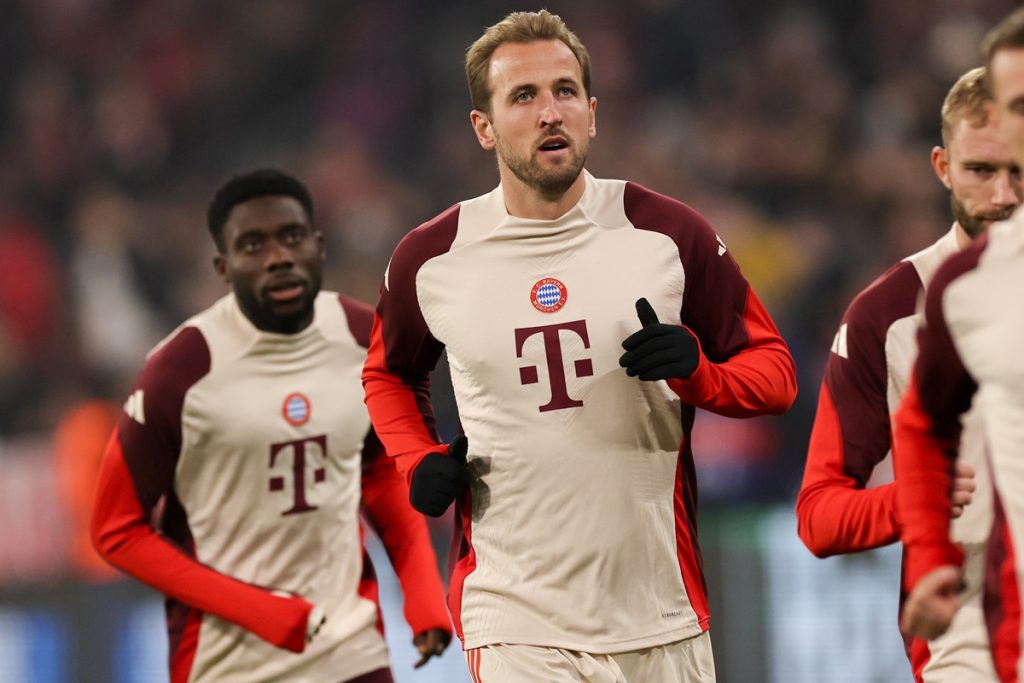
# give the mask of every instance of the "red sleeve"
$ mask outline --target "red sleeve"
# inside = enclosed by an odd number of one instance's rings
[[[844,316],[829,356],[809,445],[802,486],[797,499],[798,532],[805,545],[817,556],[824,557],[839,553],[858,552],[895,542],[900,538],[895,484],[866,489],[873,470],[889,453],[891,442],[891,419],[888,400],[889,365],[885,348],[888,332],[894,322],[915,314],[918,295],[924,288],[915,267],[910,262],[900,262],[854,299]]]
[[[697,370],[687,380],[670,380],[669,385],[684,401],[698,407],[730,417],[744,417],[785,412],[795,399],[797,390],[795,363],[769,314],[744,277],[730,253],[706,220],[690,207],[633,183],[627,183],[624,198],[626,215],[636,228],[665,234],[676,242],[686,279],[686,287],[680,313],[681,323],[692,331],[700,343],[701,357]]]
[[[209,370],[209,353],[201,334],[194,328],[186,328],[148,361],[133,391],[104,455],[91,520],[91,537],[98,552],[109,563],[176,600],[242,626],[274,645],[298,652],[304,650],[308,616],[313,606],[298,596],[282,595],[230,578],[198,562],[192,553],[191,540],[173,489],[174,471],[181,442],[180,416],[185,391]],[[161,518],[161,533],[156,530],[150,520]]]
[[[372,431],[367,438],[363,456],[362,495],[364,512],[371,526],[380,538],[394,568],[404,595],[404,615],[415,636],[431,629],[439,629],[451,634],[452,628],[445,601],[444,591],[426,520],[409,504],[409,488],[404,478],[397,472],[394,459],[385,456],[381,444]]]
[[[897,477],[898,501],[903,520],[902,540],[906,549],[905,586],[909,591],[924,574],[942,565],[962,563],[963,554],[949,536],[952,484],[961,428],[960,417],[969,407],[977,386],[959,356],[945,319],[943,297],[949,285],[960,275],[976,266],[986,244],[984,240],[948,260],[936,274],[926,298],[924,325],[919,332],[919,352],[910,389],[898,409],[894,423],[894,462]]]
[[[388,266],[372,328],[369,349],[362,377],[367,405],[373,425],[389,456],[395,457],[398,470],[409,480],[414,469],[429,452],[446,452],[446,445],[438,443],[429,391],[429,376],[444,348],[429,331],[419,306],[416,288],[416,276],[419,269],[429,259],[446,252],[454,240],[458,222],[459,207],[455,206],[428,223],[412,231],[399,243]]]

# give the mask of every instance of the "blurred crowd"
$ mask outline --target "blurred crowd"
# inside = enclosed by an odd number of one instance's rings
[[[216,186],[229,174],[259,166],[281,166],[309,183],[328,246],[326,285],[373,303],[391,250],[404,233],[455,202],[486,192],[498,181],[493,159],[479,148],[468,125],[469,101],[462,68],[463,51],[482,29],[520,6],[480,0],[340,2],[330,0],[18,0],[0,4],[0,377],[0,444],[27,435],[63,435],[54,448],[79,448],[93,430],[101,442],[111,414],[96,407],[121,403],[146,351],[184,319],[227,291],[214,275],[204,207]],[[940,141],[939,108],[947,89],[961,73],[979,62],[978,43],[985,31],[1015,5],[1011,0],[633,0],[554,0],[546,6],[563,17],[592,51],[599,131],[588,167],[596,176],[632,179],[689,203],[712,221],[778,322],[799,363],[801,398],[790,415],[744,432],[732,422],[707,421],[720,437],[704,451],[712,499],[736,497],[784,500],[795,493],[824,360],[843,309],[853,294],[895,261],[934,241],[952,223],[945,192],[929,168],[929,149]]]

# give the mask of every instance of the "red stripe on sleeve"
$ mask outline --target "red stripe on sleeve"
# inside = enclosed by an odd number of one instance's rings
[[[251,631],[274,645],[298,652],[304,650],[307,621],[312,605],[298,596],[279,597],[266,590],[230,578],[198,562],[155,532],[142,508],[137,491],[124,459],[119,434],[116,429],[109,443],[102,464],[91,522],[91,533],[94,546],[103,558],[113,565],[168,596],[198,609],[221,617]],[[191,641],[184,638],[182,644],[189,645]]]
[[[828,384],[823,382],[809,445],[802,486],[797,499],[798,534],[806,546],[818,557],[866,550],[899,541],[899,529],[896,513],[896,485],[890,484],[864,490],[863,484],[847,472],[842,426]]]

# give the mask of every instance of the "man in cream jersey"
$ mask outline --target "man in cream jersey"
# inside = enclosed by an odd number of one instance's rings
[[[214,265],[233,291],[183,324],[149,355],[105,454],[92,522],[93,543],[110,563],[166,594],[172,682],[279,681],[386,683],[393,680],[379,618],[376,581],[362,542],[360,507],[379,533],[395,567],[406,598],[405,613],[424,659],[441,652],[450,640],[450,620],[444,609],[443,590],[424,520],[408,504],[408,486],[381,451],[362,400],[360,378],[373,314],[367,305],[320,289],[324,246],[304,184],[274,170],[259,170],[230,179],[215,195],[207,219],[218,250]]]
[[[594,178],[582,168],[596,130],[596,100],[590,96],[590,61],[586,49],[558,16],[542,11],[513,13],[484,33],[467,52],[466,67],[474,108],[470,119],[480,146],[496,153],[501,184],[489,194],[460,203],[408,234],[397,247],[386,272],[363,378],[371,419],[387,450],[410,481],[413,506],[427,514],[440,515],[456,500],[456,537],[448,601],[474,680],[491,683],[549,682],[706,682],[716,680],[708,631],[710,618],[696,530],[697,489],[689,436],[696,407],[735,417],[783,413],[796,397],[795,368],[786,344],[715,231],[690,207],[634,183]],[[464,433],[447,445],[437,440],[429,401],[428,378],[445,348]]]

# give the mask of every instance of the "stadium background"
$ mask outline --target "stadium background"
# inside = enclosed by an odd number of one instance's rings
[[[107,572],[90,553],[84,534],[94,467],[116,410],[147,349],[180,321],[224,293],[213,273],[203,210],[213,188],[229,173],[267,164],[286,168],[308,181],[328,244],[327,286],[373,302],[390,251],[404,232],[457,201],[485,192],[496,182],[493,160],[478,148],[469,129],[462,52],[481,30],[511,10],[535,7],[477,0],[341,2],[330,0],[7,0],[0,7],[0,472],[0,681],[166,681],[160,602],[151,591]],[[792,510],[823,365],[837,322],[850,297],[891,263],[935,240],[950,224],[947,195],[928,167],[929,149],[939,141],[939,106],[956,76],[977,63],[977,44],[985,30],[1017,4],[1008,0],[637,0],[548,2],[578,33],[592,52],[599,132],[588,167],[597,175],[633,179],[693,205],[714,223],[783,330],[799,365],[801,395],[784,418],[738,422],[702,415],[694,434],[701,486],[702,536],[711,591],[716,659],[722,683],[908,680],[895,627],[898,549],[818,562],[797,541]],[[466,681],[456,652],[416,673],[386,570],[380,571],[399,682]],[[455,416],[442,375],[437,376],[441,425],[450,436]],[[443,559],[448,519],[432,527]]]

